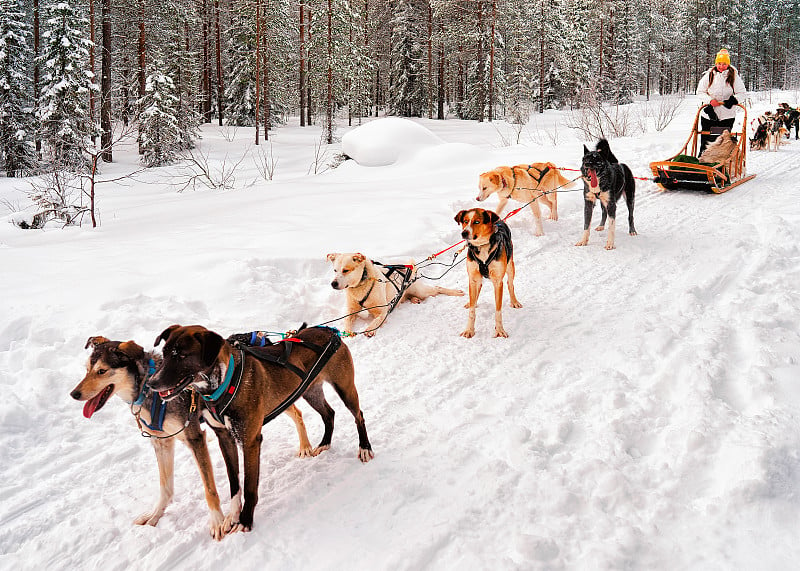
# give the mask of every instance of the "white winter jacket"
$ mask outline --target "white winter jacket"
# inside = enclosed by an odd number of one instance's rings
[[[733,95],[737,99],[739,103],[743,103],[747,96],[746,88],[737,69],[730,65],[729,70],[734,70],[735,76],[732,87],[727,83],[728,74],[728,70],[720,73],[714,67],[705,72],[698,83],[696,94],[702,97],[704,103],[709,103],[713,98],[722,103]],[[739,107],[732,106],[730,109],[722,105],[714,108],[719,120],[734,118]]]

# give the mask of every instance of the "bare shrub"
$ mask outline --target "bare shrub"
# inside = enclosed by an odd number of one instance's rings
[[[253,158],[256,168],[263,179],[270,181],[273,180],[276,167],[279,159],[274,155],[274,150],[271,142],[268,143],[268,149],[266,145],[258,145],[253,154]]]
[[[579,108],[570,112],[566,120],[566,124],[569,128],[579,131],[585,139],[592,139],[620,137],[629,136],[642,131],[642,126],[635,116],[636,112],[630,106],[604,102],[599,95],[597,89],[587,88],[584,93]]]
[[[236,182],[235,172],[245,158],[246,152],[235,162],[231,162],[227,154],[218,165],[211,161],[208,154],[196,149],[189,151],[181,166],[182,173],[178,175],[179,193],[191,187],[195,191],[199,185],[214,190],[225,190],[232,189]]]
[[[684,101],[683,93],[679,95],[670,95],[661,97],[655,105],[648,104],[648,113],[653,119],[656,131],[661,132],[671,123],[680,109]]]

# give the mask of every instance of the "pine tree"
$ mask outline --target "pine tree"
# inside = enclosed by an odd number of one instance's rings
[[[227,104],[226,113],[228,124],[238,126],[254,126],[256,122],[255,112],[256,94],[255,86],[256,78],[256,59],[254,15],[243,11],[250,8],[250,2],[241,7],[235,18],[227,44],[229,55],[229,59],[233,64],[225,96]]]
[[[422,45],[419,39],[419,32],[422,26],[421,14],[416,10],[412,0],[399,0],[394,15],[391,25],[392,51],[394,56],[390,79],[389,105],[392,113],[402,116],[411,117],[417,117],[421,115],[425,105],[425,95],[422,79],[423,62]]]
[[[194,80],[199,74],[196,55],[190,48],[187,36],[191,21],[191,12],[177,2],[171,11],[172,17],[167,20],[168,26],[165,31],[167,51],[161,50],[160,61],[166,62],[163,73],[173,81],[174,87],[174,94],[177,98],[175,113],[179,135],[177,146],[177,150],[187,150],[195,147],[195,141],[200,138],[199,129],[201,117],[198,111],[197,98],[197,93],[194,88]]]
[[[4,166],[7,176],[12,177],[30,172],[36,164],[35,147],[33,143],[34,126],[32,89],[27,68],[32,59],[33,51],[29,43],[31,35],[21,0],[0,0],[0,165]]]
[[[634,10],[629,1],[618,1],[614,14],[614,46],[612,60],[614,79],[611,96],[618,103],[630,103],[637,92],[644,79],[644,68],[642,64],[642,48],[644,41],[639,29],[638,11]]]
[[[160,72],[155,72],[148,75],[146,82],[145,95],[141,102],[140,125],[140,147],[142,151],[142,163],[149,167],[163,166],[172,163],[177,159],[182,139],[182,134],[177,116],[178,104],[177,90],[172,78]]]
[[[45,31],[42,35],[43,43],[39,64],[42,71],[42,89],[38,114],[41,140],[50,152],[50,158],[56,168],[83,169],[89,165],[84,152],[91,143],[90,138],[99,133],[99,128],[89,120],[88,91],[99,91],[91,71],[86,71],[90,42],[82,31],[87,25],[86,19],[81,17],[68,2],[47,5],[44,10]]]

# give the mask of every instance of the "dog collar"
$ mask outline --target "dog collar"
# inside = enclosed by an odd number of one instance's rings
[[[147,380],[155,373],[156,367],[154,359],[150,358],[148,362],[148,369],[142,382],[141,387],[139,394],[132,404],[135,405],[140,405],[143,403],[147,393],[149,392],[149,388],[147,385]]]
[[[363,307],[364,304],[370,295],[375,285],[376,280],[372,280],[372,283],[366,294],[358,304]],[[359,283],[359,285],[363,283],[369,279],[366,266],[365,266],[363,271],[362,278]]]
[[[209,402],[218,400],[223,395],[230,385],[231,380],[234,372],[235,366],[233,354],[231,353],[229,360],[225,378],[222,384],[210,395],[201,395],[204,400]]]

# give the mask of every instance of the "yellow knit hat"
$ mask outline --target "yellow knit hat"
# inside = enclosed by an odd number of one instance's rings
[[[729,65],[730,65],[730,57],[729,52],[725,49],[721,49],[716,55],[715,64],[723,63]]]

